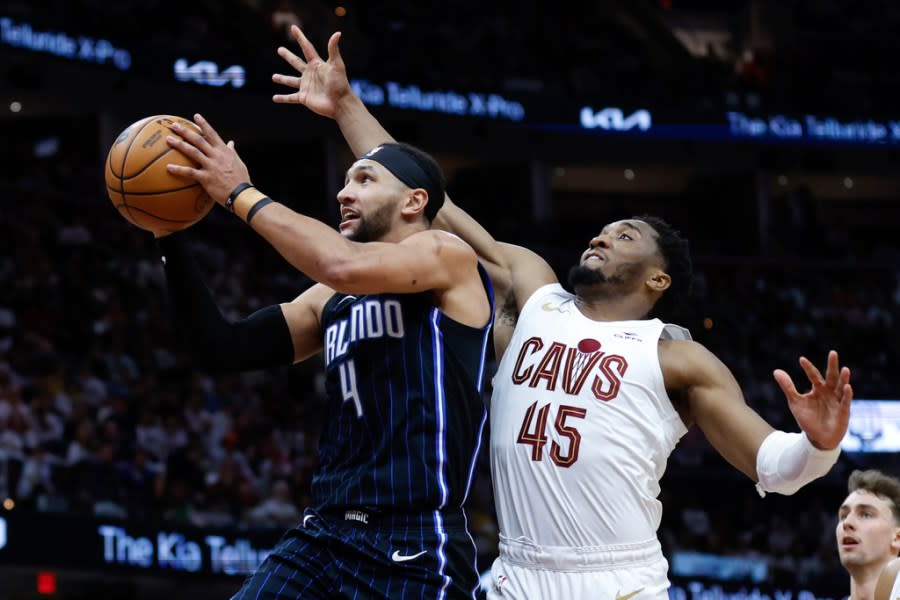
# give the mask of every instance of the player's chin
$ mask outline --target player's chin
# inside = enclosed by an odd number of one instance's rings
[[[353,234],[357,228],[357,223],[355,219],[350,221],[343,221],[339,224],[338,229],[339,233],[345,237],[352,238]]]
[[[353,242],[362,243],[371,241],[371,238],[367,235],[367,231],[363,228],[359,227],[349,227],[338,232],[346,239]]]
[[[570,269],[568,279],[570,286],[575,287],[583,285],[592,285],[606,282],[607,278],[601,269],[599,265],[588,267],[583,263],[574,266]]]

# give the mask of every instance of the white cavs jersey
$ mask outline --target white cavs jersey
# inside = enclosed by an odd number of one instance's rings
[[[495,375],[491,411],[491,462],[497,512],[503,541],[546,547],[565,547],[597,550],[623,548],[655,540],[663,509],[656,497],[668,457],[686,429],[666,393],[658,357],[659,338],[690,339],[687,330],[655,320],[596,322],[584,316],[575,305],[573,296],[556,283],[538,289],[523,306],[514,334]]]

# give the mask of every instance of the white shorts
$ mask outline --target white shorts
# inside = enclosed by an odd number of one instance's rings
[[[668,564],[662,553],[658,540],[654,539],[645,543],[602,548],[543,547],[509,540],[500,540],[500,557],[496,559],[491,568],[491,585],[487,594],[488,600],[588,600],[668,600]]]

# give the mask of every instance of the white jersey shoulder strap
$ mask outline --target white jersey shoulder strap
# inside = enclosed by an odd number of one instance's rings
[[[660,339],[665,340],[672,340],[691,341],[692,337],[689,330],[678,325],[672,324],[665,324],[662,333],[661,331]]]
[[[557,305],[574,300],[574,295],[568,292],[558,283],[546,284],[538,288],[531,294],[522,307],[520,311],[520,315],[536,310],[544,304],[548,302]]]

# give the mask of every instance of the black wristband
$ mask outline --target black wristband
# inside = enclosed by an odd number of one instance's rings
[[[236,199],[240,193],[249,188],[254,186],[250,182],[245,182],[237,185],[232,191],[229,195],[225,203],[225,208],[232,212],[234,211],[233,204]]]
[[[246,223],[249,224],[251,220],[256,214],[260,210],[267,205],[274,202],[271,198],[267,197],[263,197],[254,204],[249,210],[246,217]]]

